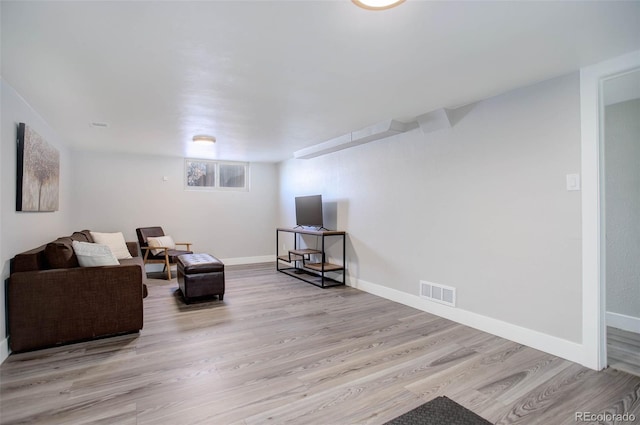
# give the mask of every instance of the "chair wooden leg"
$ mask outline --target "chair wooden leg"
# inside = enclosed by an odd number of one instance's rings
[[[165,250],[165,265],[167,273],[167,280],[171,280],[171,271],[169,259],[168,254]]]
[[[146,269],[147,259],[148,261],[148,256],[150,251],[149,250],[145,250],[145,253],[143,259],[143,270],[145,274],[145,277],[147,274]]]

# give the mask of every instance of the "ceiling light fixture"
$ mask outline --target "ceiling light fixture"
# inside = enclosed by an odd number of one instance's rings
[[[204,135],[196,135],[192,137],[193,142],[207,144],[211,144],[216,142],[216,138],[214,136]]]
[[[404,2],[406,0],[352,0],[353,3],[360,7],[370,10],[383,10],[392,8]]]

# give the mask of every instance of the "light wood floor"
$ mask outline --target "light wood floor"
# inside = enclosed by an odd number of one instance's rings
[[[348,287],[321,289],[276,272],[274,264],[227,267],[227,291],[223,302],[216,301],[187,306],[178,298],[176,281],[150,280],[150,295],[145,301],[145,327],[140,333],[10,356],[0,367],[0,412],[2,424],[243,424],[381,424],[437,396],[445,395],[496,424],[575,424],[575,412],[631,413],[640,419],[640,378],[613,370],[597,372],[544,353]]]
[[[640,334],[634,333],[611,327],[607,327],[607,356],[610,367],[636,375],[640,377]]]

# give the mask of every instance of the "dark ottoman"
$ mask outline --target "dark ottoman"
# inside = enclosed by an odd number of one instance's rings
[[[219,299],[223,300],[225,289],[224,264],[216,258],[208,254],[201,254],[185,254],[177,257],[177,267],[179,287],[186,302],[189,303],[193,298],[197,298],[218,295]]]

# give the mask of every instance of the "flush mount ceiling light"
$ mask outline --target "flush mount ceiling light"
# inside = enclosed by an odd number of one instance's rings
[[[352,0],[353,3],[360,7],[371,10],[383,10],[392,8],[404,2],[406,0]]]
[[[216,138],[214,136],[204,135],[196,135],[192,137],[193,142],[205,144],[211,144],[216,142]]]

